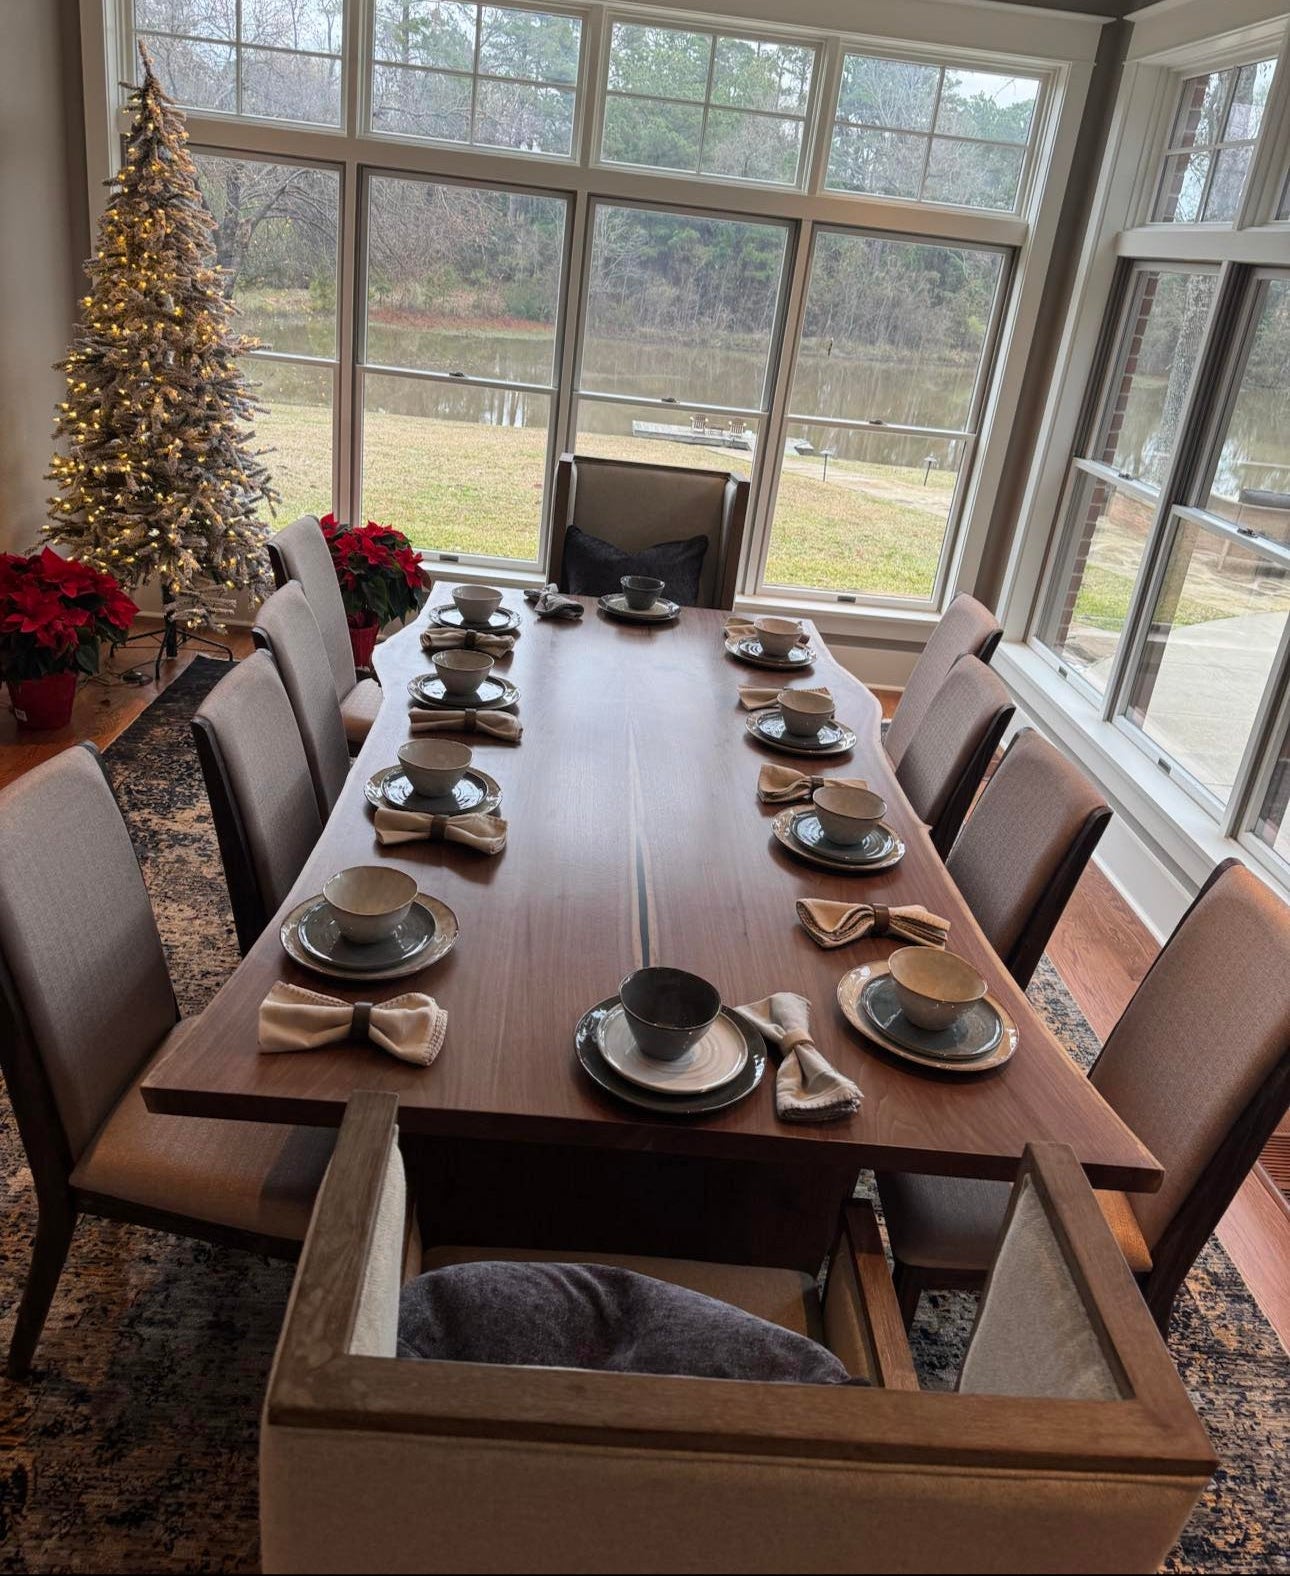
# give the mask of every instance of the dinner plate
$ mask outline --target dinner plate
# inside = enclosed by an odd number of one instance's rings
[[[634,1084],[614,1070],[601,1052],[597,1036],[602,1019],[621,1004],[615,994],[584,1013],[575,1030],[574,1040],[577,1059],[588,1076],[603,1090],[624,1102],[657,1115],[676,1116],[704,1115],[724,1109],[745,1098],[760,1083],[766,1067],[766,1050],[764,1042],[755,1032],[741,1025],[749,1050],[746,1061],[737,1075],[717,1088],[701,1094],[661,1094]]]
[[[315,954],[305,944],[300,934],[300,925],[311,910],[326,905],[320,893],[295,907],[284,919],[280,928],[280,940],[289,957],[303,967],[326,976],[358,983],[405,977],[430,966],[452,951],[458,936],[458,921],[452,910],[440,900],[421,892],[414,901],[414,907],[425,912],[420,924],[431,932],[428,944],[400,962],[377,968],[353,966],[343,957],[334,953],[331,958]],[[312,932],[313,943],[318,946],[320,933],[315,927]],[[356,948],[346,943],[350,951],[367,952],[367,948]]]
[[[331,905],[323,898],[306,909],[298,921],[296,933],[300,944],[314,961],[345,968],[354,972],[373,973],[400,966],[421,954],[432,944],[435,930],[434,917],[413,901],[408,913],[388,936],[369,944],[357,944],[344,937]]]
[[[519,698],[518,688],[508,679],[490,673],[482,681],[477,691],[469,696],[449,695],[442,680],[434,675],[418,675],[409,682],[408,693],[415,703],[426,708],[444,710],[457,710],[504,709],[515,704]]]
[[[754,638],[732,638],[726,640],[725,647],[728,654],[751,665],[767,669],[805,671],[811,669],[817,653],[809,644],[796,646],[786,657],[773,656],[762,648],[760,641]]]
[[[839,873],[869,874],[892,868],[904,857],[906,846],[902,838],[883,822],[882,829],[890,840],[885,854],[868,862],[838,859],[819,848],[813,848],[795,834],[795,824],[807,818],[814,818],[814,811],[809,807],[788,807],[778,812],[771,823],[772,832],[777,841],[794,856],[810,864]]]
[[[491,776],[473,767],[467,769],[450,795],[426,796],[415,791],[403,767],[397,764],[379,770],[365,784],[365,796],[373,807],[385,807],[429,814],[452,816],[491,812],[500,805],[502,794],[500,786]]]
[[[881,823],[858,844],[844,845],[831,840],[825,832],[816,810],[808,806],[792,810],[787,826],[788,835],[799,851],[808,853],[831,865],[844,869],[885,869],[898,860],[904,850],[900,838],[886,823]]]
[[[597,1045],[608,1065],[635,1085],[670,1095],[703,1094],[721,1087],[739,1074],[750,1054],[747,1034],[741,1024],[727,1013],[720,1013],[711,1028],[685,1055],[674,1061],[662,1061],[644,1054],[635,1041],[621,1003],[610,1010],[597,1026]]]
[[[679,616],[681,605],[664,598],[659,598],[651,609],[642,611],[631,609],[627,604],[625,596],[618,594],[601,596],[598,600],[598,607],[609,616],[629,622],[645,624],[662,624],[671,622]]]
[[[770,747],[788,753],[813,756],[844,754],[853,749],[858,739],[854,731],[833,719],[822,725],[816,735],[805,737],[789,733],[777,706],[751,712],[746,721],[746,729],[752,736]]]
[[[919,1055],[967,1060],[985,1055],[996,1048],[1004,1034],[1001,1015],[986,998],[972,1003],[948,1030],[930,1031],[918,1027],[903,1013],[891,974],[875,975],[862,989],[859,1002],[863,1012],[885,1036]]]
[[[934,1055],[910,1050],[884,1032],[865,1008],[863,997],[864,989],[873,979],[889,974],[889,965],[885,962],[861,965],[842,976],[837,987],[837,998],[842,1011],[850,1024],[869,1040],[903,1061],[925,1068],[962,1075],[980,1073],[1000,1067],[1010,1061],[1016,1050],[1019,1036],[1016,1025],[994,996],[984,998],[998,1015],[1003,1028],[1000,1040],[991,1052],[970,1058]]]
[[[491,614],[486,624],[467,622],[455,604],[449,603],[430,609],[429,621],[441,627],[464,629],[492,633],[509,633],[519,629],[521,621],[518,611],[502,606]]]

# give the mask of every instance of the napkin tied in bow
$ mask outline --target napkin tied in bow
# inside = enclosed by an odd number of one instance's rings
[[[375,829],[378,842],[386,846],[420,839],[460,843],[488,855],[498,854],[506,846],[507,822],[502,818],[483,812],[454,816],[438,815],[379,806],[375,813]]]
[[[456,649],[477,650],[495,657],[507,656],[515,646],[515,635],[506,633],[492,633],[470,629],[430,626],[421,633],[420,644],[425,651],[432,652]]]
[[[758,710],[774,704],[780,695],[791,686],[780,684],[773,687],[762,685],[741,685],[738,692],[741,705],[748,710]],[[793,693],[807,693],[816,694],[832,698],[829,689],[823,686],[809,688],[793,686]]]
[[[272,1052],[304,1051],[347,1041],[368,1041],[402,1061],[427,1067],[436,1059],[445,1038],[448,1015],[431,996],[421,993],[406,993],[381,1003],[351,1002],[322,994],[281,980],[273,985],[261,1005],[259,1013],[259,1043],[262,1050]]]
[[[524,599],[531,604],[538,617],[574,620],[581,619],[585,611],[584,605],[573,598],[560,593],[557,583],[551,582],[539,590],[531,589],[523,591]]]
[[[756,634],[755,626],[751,619],[738,615],[731,615],[725,621],[723,632],[724,640],[743,640],[753,638]]]
[[[829,777],[802,773],[795,768],[767,763],[759,771],[757,790],[759,799],[764,803],[785,803],[810,799],[815,789],[827,784],[864,789],[868,786],[865,780],[846,777]]]
[[[944,950],[950,923],[920,905],[885,906],[881,904],[798,899],[796,903],[798,921],[817,944],[826,949],[842,946],[866,937],[894,937],[912,943]]]
[[[734,1008],[734,1013],[757,1031],[778,1052],[780,1059],[776,1077],[776,1111],[781,1120],[792,1122],[813,1122],[837,1119],[853,1115],[862,1102],[860,1087],[837,1071],[815,1047],[810,1030],[810,1002],[796,993],[778,992],[758,1002]]]
[[[410,714],[410,730],[413,735],[419,735],[447,731],[485,734],[505,742],[518,743],[522,735],[522,727],[518,718],[509,713],[496,710],[483,710],[476,708],[456,710],[445,709],[413,708]]]

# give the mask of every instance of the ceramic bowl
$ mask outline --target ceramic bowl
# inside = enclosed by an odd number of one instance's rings
[[[642,1052],[659,1060],[675,1061],[685,1054],[713,1024],[721,1008],[721,998],[715,987],[695,974],[669,967],[646,967],[629,974],[620,984],[620,999],[632,1034]]]
[[[620,582],[623,594],[629,609],[642,612],[651,609],[665,588],[665,581],[643,576],[623,576]]]
[[[398,750],[398,759],[417,794],[432,798],[450,795],[473,760],[473,752],[469,747],[453,741],[420,738],[409,741]]]
[[[435,653],[432,659],[437,675],[443,683],[448,696],[466,698],[474,695],[495,664],[494,659],[483,652],[461,649],[450,649]]]
[[[334,913],[338,927],[345,939],[358,944],[373,944],[389,937],[407,916],[418,891],[417,880],[392,866],[370,865],[347,868],[332,876],[323,886],[323,896]]]
[[[843,846],[853,846],[862,843],[869,834],[878,828],[887,809],[885,801],[878,795],[866,789],[836,783],[826,784],[815,790],[812,797],[814,806],[825,835],[833,842]]]
[[[753,623],[754,630],[764,652],[768,655],[782,658],[787,656],[800,641],[803,633],[800,623],[790,619],[773,616],[756,618]]]
[[[953,953],[919,946],[909,946],[893,952],[888,962],[901,1012],[917,1027],[936,1033],[951,1027],[968,1007],[986,995],[987,983],[969,962]]]
[[[817,735],[821,726],[833,718],[835,711],[834,701],[828,696],[801,690],[789,690],[781,691],[778,700],[779,708],[788,733],[801,737],[811,737]]]
[[[466,622],[478,626],[486,626],[502,602],[503,592],[497,588],[470,584],[456,587],[452,594],[454,604]]]

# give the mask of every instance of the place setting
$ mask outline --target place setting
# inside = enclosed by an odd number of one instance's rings
[[[519,689],[510,680],[493,672],[495,658],[483,650],[449,649],[434,651],[431,655],[434,675],[416,675],[409,681],[408,693],[417,706],[432,709],[463,710],[501,710],[514,705],[519,700]]]
[[[432,607],[428,614],[429,625],[468,634],[513,637],[520,630],[521,620],[518,610],[502,607],[503,593],[499,588],[465,583],[453,589],[451,602]]]
[[[1005,1065],[1017,1051],[1018,1028],[974,966],[955,953],[914,944],[894,951],[886,962],[865,963],[843,976],[836,990],[843,1016],[864,1036],[902,1060],[942,1072],[961,1075],[983,1072]]]
[[[281,945],[294,962],[316,973],[356,983],[399,978],[422,970],[446,956],[457,942],[458,922],[454,912],[439,899],[420,891],[415,878],[391,865],[350,866],[329,878],[321,892],[297,905],[283,920],[280,930]]]
[[[753,666],[772,670],[809,671],[813,665],[816,655],[800,622],[772,615],[748,621],[733,618],[727,621],[725,628],[725,650],[731,657]]]
[[[779,810],[772,822],[772,833],[781,846],[797,857],[818,867],[846,873],[870,873],[889,869],[899,862],[907,850],[904,841],[883,819],[887,812],[886,801],[868,789],[839,781],[826,783],[812,791],[810,805]]]
[[[857,736],[853,730],[835,719],[835,702],[828,690],[788,689],[776,692],[745,685],[740,691],[741,704],[753,708],[746,722],[746,730],[754,738],[771,748],[788,753],[822,756],[846,754],[856,746]]]
[[[663,596],[666,582],[652,577],[629,575],[621,578],[621,592],[599,596],[597,604],[602,613],[617,620],[644,625],[657,625],[668,624],[678,619],[681,609],[680,604]]]

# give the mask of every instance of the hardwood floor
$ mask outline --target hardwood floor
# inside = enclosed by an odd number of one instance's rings
[[[1107,1034],[1158,951],[1149,932],[1095,864],[1086,871],[1051,942],[1049,954],[1082,1011],[1101,1038]],[[1284,1344],[1290,1347],[1290,1204],[1258,1166],[1241,1189],[1220,1226],[1218,1235]],[[8,708],[0,712],[0,787],[83,737],[105,748],[193,660],[190,653],[164,665],[161,686],[85,683],[79,690],[71,727],[56,734],[35,735],[19,731]],[[239,657],[251,651],[250,631],[231,631],[227,641]],[[889,716],[897,698],[893,692],[879,692]],[[122,668],[139,657],[138,647],[117,661]]]

